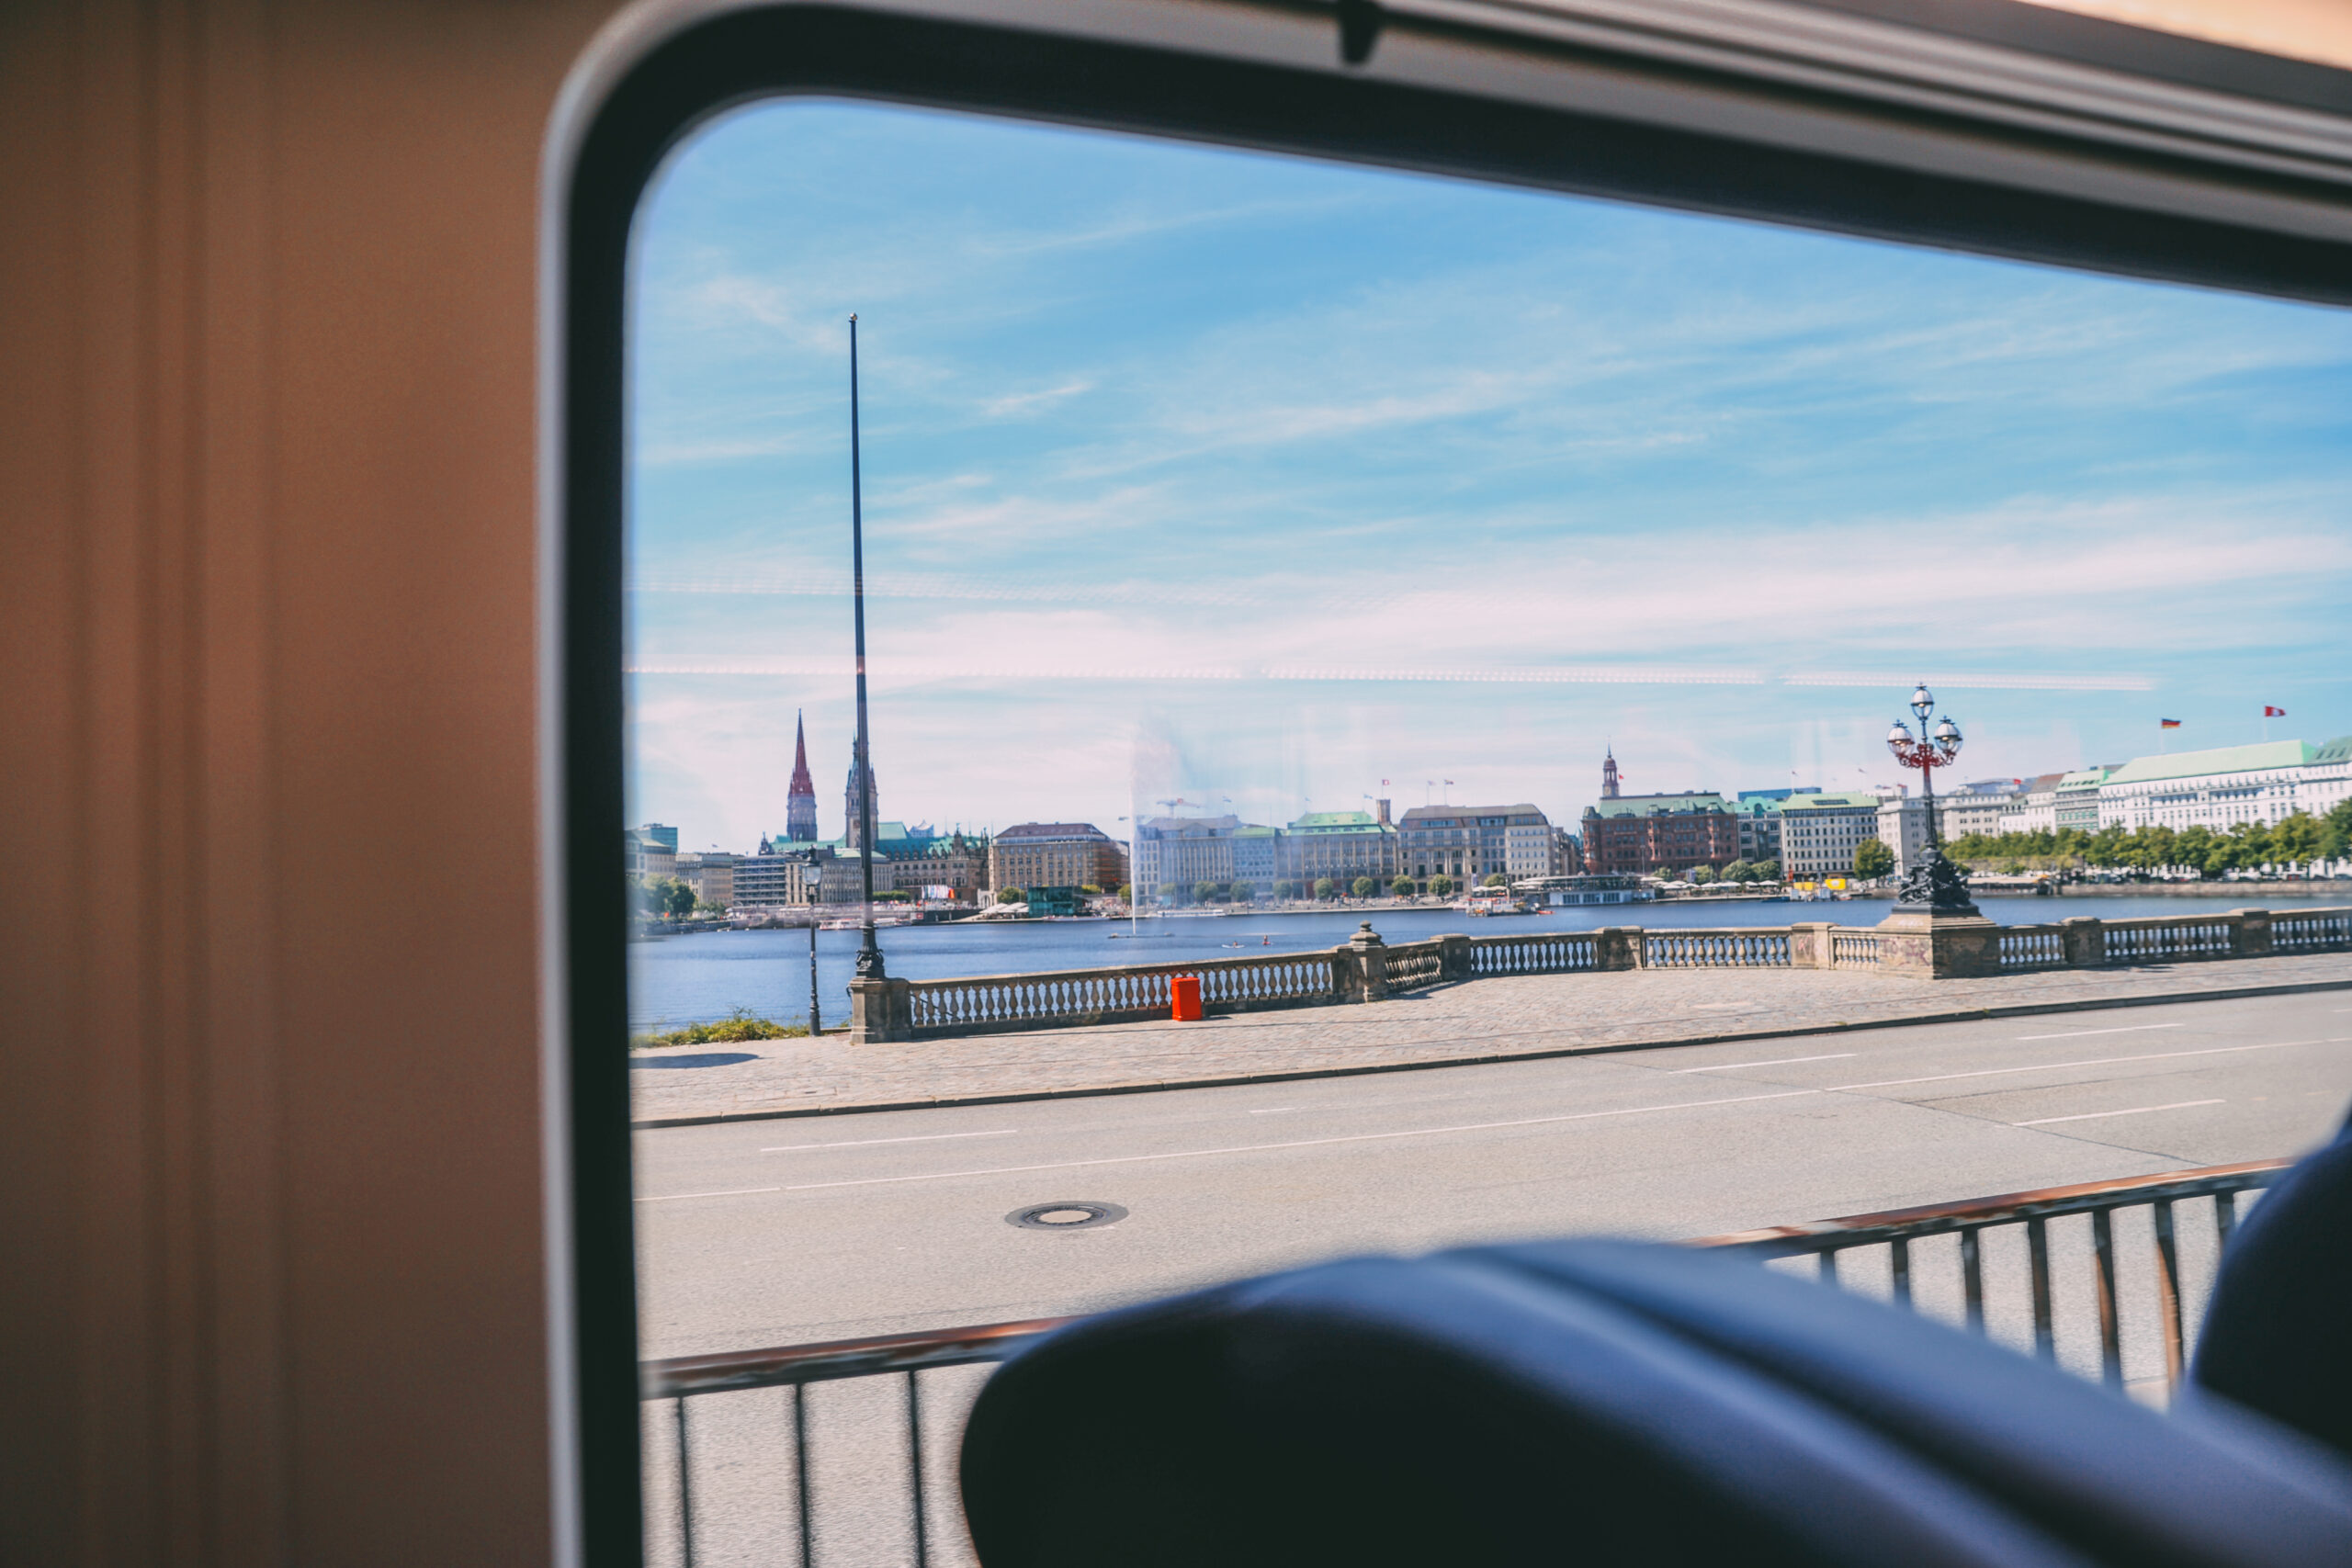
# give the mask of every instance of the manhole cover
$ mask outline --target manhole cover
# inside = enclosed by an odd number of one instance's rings
[[[1065,1230],[1108,1225],[1126,1217],[1128,1210],[1115,1204],[1087,1201],[1069,1201],[1035,1204],[1016,1211],[1006,1216],[1007,1223],[1022,1228]]]

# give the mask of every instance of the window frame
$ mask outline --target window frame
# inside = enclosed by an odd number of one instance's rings
[[[1540,5],[1473,0],[1104,0],[1081,9],[1042,0],[920,0],[763,6],[653,0],[620,15],[572,71],[550,124],[542,179],[541,402],[541,887],[555,1492],[566,1556],[600,1567],[641,1562],[634,1213],[627,1057],[627,907],[614,837],[622,826],[626,334],[631,229],[644,192],[675,148],[719,114],[754,100],[804,96],[873,100],[1299,154],[2322,303],[2352,304],[2352,74],[2002,0],[1549,0]]]

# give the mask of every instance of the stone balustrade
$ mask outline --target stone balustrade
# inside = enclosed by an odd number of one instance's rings
[[[1168,1019],[1171,1010],[1170,979],[1181,975],[1199,977],[1204,1013],[1369,1003],[1429,987],[1506,976],[1716,967],[1868,970],[1923,976],[1976,976],[2352,949],[2352,908],[2276,913],[2259,909],[2130,919],[2075,918],[2047,924],[2003,927],[1978,919],[1931,930],[1892,918],[1883,928],[1850,928],[1820,921],[1770,927],[1650,930],[1632,926],[1487,936],[1450,933],[1413,942],[1388,944],[1365,922],[1351,941],[1333,949],[1173,964],[923,981],[852,981],[852,1043],[887,1042]]]

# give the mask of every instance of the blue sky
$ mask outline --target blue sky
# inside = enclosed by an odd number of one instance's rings
[[[740,110],[681,150],[639,215],[632,344],[630,626],[631,818],[680,825],[684,847],[747,848],[782,823],[795,710],[806,709],[824,831],[838,833],[851,728],[846,316],[860,313],[873,722],[882,814],[944,825],[1116,818],[1167,796],[1265,820],[1393,799],[1530,800],[1569,820],[1594,796],[1604,744],[1639,791],[1895,782],[1882,738],[1923,675],[1970,735],[1959,777],[2022,775],[2154,752],[2165,716],[2174,750],[2259,739],[2264,703],[2289,709],[2269,734],[2318,740],[2352,730],[2344,605],[2352,584],[2352,320],[2341,313],[1606,204],[1196,147],[874,107],[800,102]]]

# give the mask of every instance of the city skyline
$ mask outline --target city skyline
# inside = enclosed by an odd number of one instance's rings
[[[1160,797],[1209,795],[1260,821],[1358,806],[1385,775],[1399,806],[1420,803],[1422,778],[1453,778],[1454,796],[1583,804],[1601,750],[1613,741],[1637,791],[1899,784],[1881,741],[1914,681],[1928,680],[1968,729],[1975,774],[2018,777],[2155,752],[2163,716],[2175,750],[2256,739],[2264,705],[2314,741],[2352,729],[2335,606],[2352,582],[2342,528],[2352,333],[2341,314],[1609,205],[1244,154],[899,110],[803,104],[730,115],[675,156],[641,220],[631,431],[631,818],[705,824],[697,838],[745,845],[782,821],[795,709],[806,708],[820,773],[846,770],[849,711],[845,316],[863,312],[875,758],[897,819],[984,827],[1049,814],[1114,825]]]

